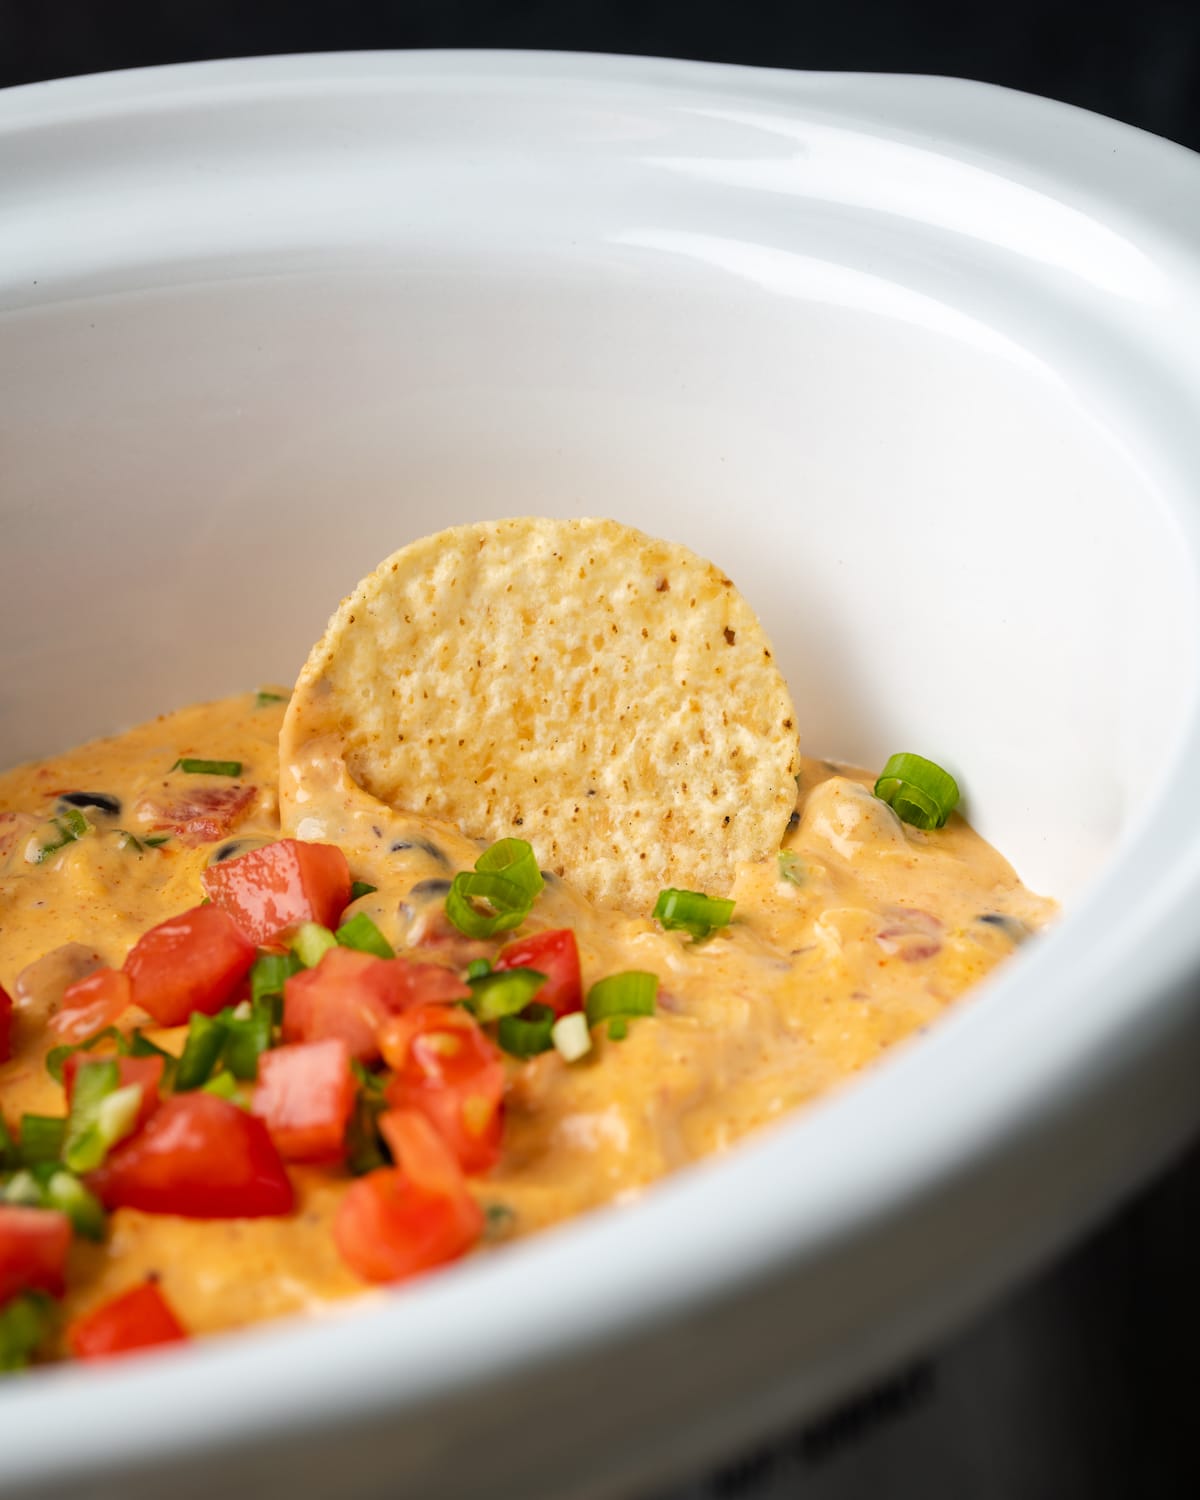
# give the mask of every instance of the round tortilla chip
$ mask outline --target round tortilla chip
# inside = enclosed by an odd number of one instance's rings
[[[543,866],[561,875],[592,900],[648,912],[659,890],[671,885],[719,895],[729,890],[738,861],[775,857],[794,806],[800,760],[795,711],[761,624],[727,576],[689,550],[609,521],[523,518],[461,526],[415,542],[389,557],[342,603],[300,674],[283,727],[280,758],[294,764],[309,740],[333,736],[354,782],[392,807],[448,821],[474,839],[526,838]],[[297,820],[284,794],[284,827]]]

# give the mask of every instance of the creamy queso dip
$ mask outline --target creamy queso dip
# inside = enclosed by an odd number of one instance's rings
[[[606,1203],[627,1201],[665,1173],[735,1144],[743,1135],[840,1085],[906,1037],[921,1031],[1053,914],[1053,904],[1026,891],[1004,859],[956,816],[934,833],[906,826],[873,794],[867,773],[806,758],[781,858],[738,868],[733,924],[701,943],[640,917],[592,907],[552,874],[522,932],[570,926],[578,941],[585,985],[616,970],[649,970],[660,978],[656,1016],[638,1019],[619,1042],[597,1029],[589,1057],[569,1065],[553,1050],[526,1061],[508,1058],[502,1160],[470,1187],[488,1213],[483,1248]],[[47,1024],[67,986],[98,959],[117,967],[142,932],[201,900],[200,876],[216,855],[278,837],[278,736],[285,705],[247,694],[168,715],[123,734],[0,775],[0,983],[15,1000],[13,1056],[0,1070],[0,1101],[10,1127],[23,1113],[62,1114],[63,1090],[46,1074]],[[315,1310],[364,1287],[335,1252],[329,1224],[350,1179],[343,1168],[292,1167],[297,1208],[286,1217],[200,1221],[118,1207],[103,1245],[76,1239],[71,1249],[64,1310],[67,1320],[152,1276],[190,1332],[207,1332],[287,1312]],[[450,877],[473,864],[482,847],[442,822],[392,812],[349,783],[336,757],[317,746],[302,773],[307,797],[300,837],[341,845],[355,877],[378,888],[350,908],[367,912],[398,952],[461,969],[499,944],[468,940],[447,923],[443,907]],[[113,810],[88,809],[91,832],[31,865],[25,852],[66,790],[103,791]],[[188,755],[241,761],[238,778],[198,777],[169,769]],[[187,1028],[147,1032],[170,1051],[179,1052]],[[173,829],[157,847],[144,841]]]

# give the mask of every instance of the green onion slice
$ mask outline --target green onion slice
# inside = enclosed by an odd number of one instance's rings
[[[605,978],[594,984],[588,992],[585,1009],[589,1025],[593,1026],[603,1021],[634,1016],[651,1016],[655,1014],[658,979],[656,974],[640,971],[626,971]]]
[[[954,777],[935,763],[915,754],[899,753],[890,757],[874,787],[874,794],[889,805],[901,820],[926,831],[943,827],[959,800],[959,789]]]
[[[486,976],[492,972],[492,964],[485,958],[476,958],[469,963],[466,970],[466,977],[468,981]]]
[[[364,912],[359,912],[338,928],[335,934],[336,941],[339,945],[386,959],[395,958],[395,952],[374,921]]]
[[[178,1062],[175,1079],[175,1087],[178,1092],[190,1091],[202,1087],[209,1079],[219,1063],[228,1035],[228,1027],[223,1015],[209,1016],[195,1011],[190,1017],[187,1040]]]
[[[66,1169],[58,1169],[51,1175],[44,1189],[43,1206],[65,1213],[78,1234],[98,1242],[104,1238],[105,1216],[101,1203],[75,1175]]]
[[[803,886],[806,882],[806,868],[800,856],[791,850],[780,850],[777,857],[778,861],[778,870],[780,879],[797,886]]]
[[[47,1338],[56,1320],[56,1308],[52,1299],[43,1292],[30,1292],[11,1300],[0,1311],[0,1371],[11,1372],[25,1368]]]
[[[81,811],[67,806],[62,814],[49,821],[35,840],[30,840],[34,850],[26,855],[28,862],[38,865],[71,843],[77,841],[90,831],[92,826]]]
[[[171,767],[171,771],[180,770],[187,774],[210,775],[236,778],[242,774],[243,762],[235,760],[215,760],[192,758],[180,758]]]
[[[230,1071],[222,1070],[214,1075],[201,1086],[201,1090],[228,1100],[236,1100],[238,1096],[237,1082],[234,1074]]]
[[[23,1114],[20,1123],[20,1154],[22,1161],[28,1165],[57,1160],[62,1151],[67,1125],[66,1117]]]
[[[0,1113],[0,1171],[8,1171],[14,1169],[20,1160],[19,1148],[12,1136],[2,1113]]]
[[[497,1036],[500,1047],[509,1054],[521,1058],[528,1058],[549,1050],[553,1047],[552,1032],[556,1017],[554,1010],[550,1006],[534,1003],[527,1006],[521,1013],[505,1015],[500,1019]]]
[[[545,983],[547,976],[535,970],[524,968],[515,968],[481,975],[467,981],[472,993],[469,1007],[481,1023],[491,1022],[523,1011]]]
[[[458,930],[473,938],[488,938],[521,925],[545,884],[531,846],[522,839],[505,838],[490,846],[477,859],[474,872],[461,872],[455,876],[445,902],[446,916]],[[488,915],[472,903],[483,900],[491,906],[492,914]]]
[[[356,880],[352,883],[350,895],[350,901],[352,902],[366,895],[372,894],[376,892],[378,888],[376,886],[364,881]]]
[[[269,690],[259,689],[256,695],[255,708],[262,708],[270,704],[288,702],[290,695],[278,693]]]
[[[62,1151],[62,1161],[72,1172],[85,1173],[100,1166],[109,1150],[132,1131],[142,1100],[142,1088],[138,1083],[120,1087],[118,1065],[114,1059],[86,1062],[77,1072]]]
[[[378,1118],[388,1107],[384,1092],[384,1082],[359,1064],[351,1063],[359,1084],[346,1135],[347,1165],[352,1175],[361,1175],[391,1163],[378,1128]]]
[[[256,1007],[261,1001],[283,995],[288,978],[303,968],[302,962],[295,952],[283,954],[260,953],[250,971],[251,1004]]]
[[[249,1005],[249,1015],[241,1016],[228,1009],[219,1014],[225,1028],[225,1039],[223,1051],[224,1063],[234,1078],[245,1081],[252,1081],[258,1078],[259,1058],[263,1052],[270,1049],[273,1039],[275,1019],[274,1007],[269,996]]]
[[[735,906],[734,900],[710,897],[698,892],[670,888],[660,892],[652,914],[668,930],[685,930],[696,940],[701,940],[730,922]]]
[[[316,967],[327,952],[339,944],[335,934],[327,928],[314,922],[306,922],[300,927],[293,941],[293,951],[306,969]]]
[[[625,1040],[628,1034],[628,1020],[624,1017],[618,1017],[608,1023],[607,1032],[609,1039],[617,1042]]]

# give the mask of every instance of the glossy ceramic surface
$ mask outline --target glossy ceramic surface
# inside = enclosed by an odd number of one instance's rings
[[[1066,899],[1063,925],[930,1035],[827,1104],[617,1210],[311,1324],[273,1327],[103,1373],[68,1371],[7,1385],[0,1400],[0,1493],[206,1496],[221,1484],[298,1495],[608,1495],[646,1486],[818,1403],[948,1327],[1085,1225],[1196,1126],[1200,871],[1196,622],[1200,521],[1200,163],[1186,151],[1067,107],[951,80],[789,74],[630,59],[474,53],[262,59],[67,81],[0,94],[0,761],[7,764],[187,701],[293,675],[338,597],[381,556],[413,535],[474,517],[538,511],[614,515],[718,557],[761,611],[794,689],[807,750],[875,764],[897,747],[937,750],[968,789],[968,813],[1035,887]]]

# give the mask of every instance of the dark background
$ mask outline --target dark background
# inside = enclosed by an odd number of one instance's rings
[[[240,0],[0,0],[0,86],[87,72],[238,55],[345,49],[440,47],[565,49],[638,53],[792,68],[913,72],[960,75],[1050,96],[1110,115],[1200,150],[1200,0],[1007,0],[1003,4],[966,0],[827,0],[819,5],[801,0],[488,0]]]
[[[919,1494],[957,1500],[1180,1500],[1200,1494],[1200,1242],[1194,1224],[1200,1188],[1200,1150],[1194,1150],[1081,1248],[953,1341],[837,1411],[679,1492],[673,1500],[791,1497],[882,1500]],[[299,0],[233,4],[204,0],[0,0],[0,86],[88,72],[239,55],[342,49],[449,47],[560,49],[638,53],[794,68],[951,74],[1006,85],[1093,109],[1200,150],[1200,0],[1096,0],[1012,0],[984,5],[970,0],[855,0],[812,3],[646,0]]]

